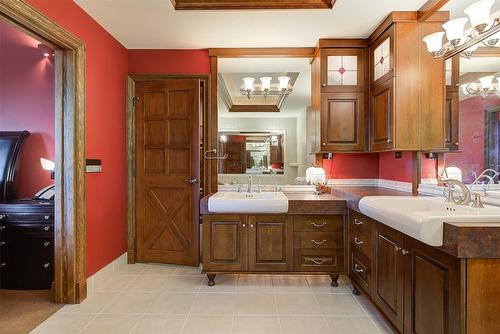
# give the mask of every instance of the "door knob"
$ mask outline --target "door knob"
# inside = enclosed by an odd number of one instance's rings
[[[193,178],[189,180],[183,180],[187,183],[192,184],[196,184],[200,182],[201,181],[195,178]]]

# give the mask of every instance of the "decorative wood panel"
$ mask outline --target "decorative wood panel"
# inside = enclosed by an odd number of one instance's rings
[[[371,117],[371,150],[381,150],[391,148],[393,145],[394,112],[393,99],[393,81],[390,80],[374,88],[371,92],[371,106],[372,110]]]
[[[259,9],[332,9],[336,0],[278,0],[274,1],[270,0],[170,0],[176,10],[236,10]]]

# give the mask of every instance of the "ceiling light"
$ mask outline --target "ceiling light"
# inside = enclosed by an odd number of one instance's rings
[[[479,78],[478,80],[480,81],[481,87],[482,89],[487,91],[488,90],[491,88],[494,77],[492,74],[491,76],[487,76]]]
[[[493,4],[494,4],[494,0],[481,0],[472,4],[465,9],[464,13],[468,15],[470,19],[472,26],[480,33],[484,31],[486,27],[490,24],[490,10]]]
[[[263,91],[269,91],[271,87],[271,83],[272,77],[261,77],[260,79]]]
[[[440,52],[442,45],[442,39],[445,33],[441,31],[440,32],[436,32],[429,35],[428,35],[422,39],[426,43],[428,51],[434,56],[435,54]]]
[[[254,78],[250,77],[247,77],[243,78],[244,85],[244,89],[248,91],[248,90],[252,91],[253,89],[253,84],[255,80]]]
[[[479,82],[472,82],[461,85],[464,95],[480,95],[484,97],[488,95],[500,93],[500,76],[496,77],[497,83],[495,86],[493,82],[495,78],[494,74],[493,75],[485,76],[478,79]]]
[[[269,96],[267,95],[275,96],[279,96],[283,97],[290,94],[292,90],[289,86],[290,77],[286,76],[278,77],[279,84],[272,84],[272,77],[263,77],[259,78],[261,84],[254,84],[255,79],[251,77],[247,77],[243,78],[243,84],[240,89],[241,93],[246,96],[250,99],[251,96]]]
[[[288,85],[290,80],[290,77],[286,76],[280,76],[282,77],[278,77],[279,82],[279,86],[280,90],[285,91],[288,89]]]
[[[463,36],[464,29],[467,22],[469,22],[467,18],[461,17],[463,18],[459,18],[451,20],[447,22],[442,25],[443,28],[446,32],[446,36],[448,40],[451,44],[455,46],[459,44]]]

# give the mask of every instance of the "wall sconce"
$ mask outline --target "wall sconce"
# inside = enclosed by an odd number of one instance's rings
[[[52,161],[44,158],[40,158],[40,162],[43,169],[49,171],[50,171],[51,180],[55,178],[55,171],[54,173],[55,167],[55,163]]]

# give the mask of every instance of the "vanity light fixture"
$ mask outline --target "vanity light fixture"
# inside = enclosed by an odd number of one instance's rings
[[[500,94],[500,76],[496,78],[493,74],[488,76],[482,77],[477,80],[480,82],[474,82],[468,83],[461,85],[464,95],[481,95],[483,96],[496,94]],[[493,82],[494,78],[497,82],[496,84]]]
[[[261,84],[254,84],[255,79],[251,77],[247,77],[243,78],[243,84],[240,89],[241,93],[246,96],[250,99],[252,95],[259,96],[281,96],[288,95],[293,91],[289,84],[290,77],[286,76],[282,76],[278,77],[279,84],[272,84],[272,77],[267,76],[259,78]]]
[[[464,11],[470,18],[462,17],[445,22],[442,26],[445,32],[440,31],[428,35],[423,38],[429,52],[434,58],[439,58],[443,57],[449,52],[453,50],[457,47],[465,44],[472,45],[459,55],[469,59],[477,48],[477,43],[483,40],[485,36],[492,37],[483,42],[484,46],[495,47],[500,40],[500,17],[490,18],[490,10],[494,3],[494,0],[480,0],[467,7]],[[469,20],[474,31],[464,33],[466,24]],[[446,32],[447,41],[443,46],[443,37]]]

